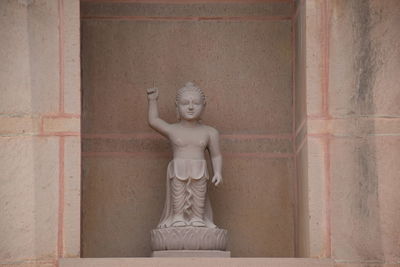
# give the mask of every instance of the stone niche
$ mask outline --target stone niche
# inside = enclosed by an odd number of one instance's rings
[[[156,85],[160,90],[160,114],[166,120],[172,122],[176,120],[174,101],[176,90],[191,80],[206,92],[207,105],[203,120],[220,130],[224,162],[224,183],[220,188],[209,187],[216,225],[229,230],[228,248],[234,257],[293,257],[295,239],[294,228],[294,192],[295,184],[292,137],[293,133],[293,50],[292,21],[293,3],[285,1],[242,3],[235,2],[201,3],[176,2],[154,3],[91,1],[82,1],[81,6],[82,115],[82,257],[146,257],[150,255],[150,230],[156,226],[160,217],[165,196],[165,178],[167,163],[172,158],[168,142],[152,130],[146,123],[147,105],[145,89]]]

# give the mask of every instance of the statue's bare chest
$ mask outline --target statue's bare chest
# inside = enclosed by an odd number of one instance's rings
[[[190,130],[192,129],[187,130],[185,129],[173,134],[170,139],[171,143],[174,147],[182,148],[187,147],[194,147],[203,148],[203,149],[207,146],[208,140],[208,136],[207,132],[203,131],[195,130]]]

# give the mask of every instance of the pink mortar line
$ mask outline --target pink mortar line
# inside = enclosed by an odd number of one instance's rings
[[[168,4],[190,4],[211,3],[258,3],[279,2],[294,2],[294,0],[81,0],[81,2],[100,2],[121,3],[147,3]]]
[[[86,20],[90,19],[103,20],[123,20],[146,21],[269,21],[290,20],[292,16],[230,16],[222,17],[224,16],[208,17],[183,17],[185,16],[179,17],[155,16],[82,16],[81,19]]]
[[[65,146],[64,137],[60,137],[59,142],[59,197],[58,218],[58,231],[57,252],[58,258],[62,258],[63,257],[64,241],[64,237],[63,233],[64,227],[64,154]]]
[[[321,44],[322,58],[322,96],[323,114],[325,117],[329,117],[329,102],[328,98],[329,76],[329,46],[330,38],[329,17],[328,19],[329,13],[328,1],[323,1],[323,6],[321,14],[321,22],[322,40]]]
[[[60,88],[59,97],[59,111],[60,113],[64,113],[64,62],[64,6],[63,0],[59,0],[58,2],[59,22],[59,77],[59,84]]]
[[[363,116],[330,116],[332,115],[327,116],[315,114],[311,114],[307,116],[308,119],[313,120],[343,120],[356,119],[354,118],[365,120],[399,120],[400,118],[400,116],[396,117],[396,116],[373,115]]]
[[[50,118],[54,119],[61,118],[81,118],[81,115],[79,114],[62,113],[61,113],[57,114],[53,114],[43,115],[40,117],[45,118]]]
[[[57,264],[58,259],[53,259],[43,260],[35,258],[25,258],[21,260],[7,261],[0,261],[0,266],[4,266],[2,265],[9,266],[26,266],[24,265],[31,266],[35,265],[33,266],[41,265],[39,266],[50,264],[56,266]]]
[[[47,132],[45,133],[41,133],[37,136],[57,136],[61,137],[66,136],[79,136],[81,135],[80,132]]]
[[[329,258],[330,257],[332,253],[331,252],[331,164],[330,145],[330,141],[329,134],[324,140],[324,149],[325,155],[324,159],[325,163],[325,170],[326,184],[325,182],[326,190],[325,188],[326,193],[325,197],[326,207],[326,226],[327,224],[325,235],[325,257]]]

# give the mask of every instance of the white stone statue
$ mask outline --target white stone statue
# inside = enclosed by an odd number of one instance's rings
[[[207,193],[207,182],[209,178],[205,156],[205,149],[209,150],[212,162],[213,174],[211,182],[218,186],[222,181],[222,159],[219,144],[219,135],[217,130],[212,127],[202,124],[200,119],[206,104],[204,92],[189,81],[184,87],[178,90],[175,100],[179,122],[170,124],[159,118],[158,109],[158,102],[159,93],[157,88],[151,88],[147,90],[149,105],[148,120],[151,127],[169,139],[173,150],[173,160],[169,163],[167,171],[166,199],[164,209],[157,229],[152,231],[152,245],[154,250],[183,249],[223,249],[226,244],[226,230],[218,229],[213,222],[211,206]],[[205,240],[190,244],[184,240],[177,240],[177,236],[183,237],[189,234],[192,238],[198,234],[200,239],[206,234],[210,236]],[[171,248],[169,243],[173,243],[175,247]]]

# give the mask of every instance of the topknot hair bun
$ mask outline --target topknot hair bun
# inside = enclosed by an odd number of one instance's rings
[[[194,83],[189,81],[189,83],[188,81],[185,85],[185,87],[195,87]]]
[[[189,91],[198,93],[201,97],[203,101],[204,105],[206,102],[206,98],[204,92],[192,82],[191,83],[190,81],[186,83],[184,87],[180,88],[177,92],[176,97],[176,103],[178,103],[183,94],[184,93]]]

